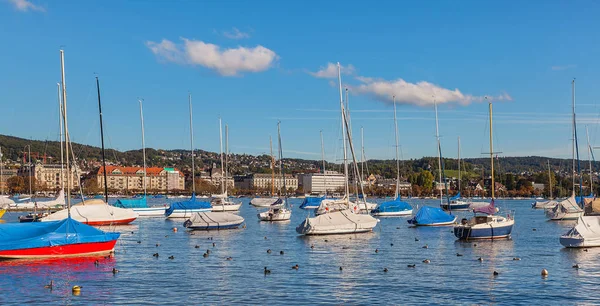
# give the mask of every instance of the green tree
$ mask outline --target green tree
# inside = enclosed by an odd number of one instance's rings
[[[19,176],[13,176],[7,179],[7,186],[11,194],[12,193],[22,193],[25,189],[25,183],[23,177]]]

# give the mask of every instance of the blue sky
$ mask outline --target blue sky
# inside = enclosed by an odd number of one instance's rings
[[[339,93],[328,63],[340,62],[344,68],[343,83],[350,88],[350,106],[356,146],[360,146],[360,129],[363,125],[367,158],[394,158],[391,95],[397,94],[400,141],[405,159],[436,155],[433,95],[438,102],[444,156],[456,156],[458,135],[461,139],[463,157],[480,157],[482,152],[488,152],[487,105],[481,102],[485,95],[494,100],[494,148],[506,156],[542,155],[556,157],[570,157],[571,80],[576,77],[580,145],[585,147],[585,127],[588,123],[593,146],[597,142],[599,114],[598,97],[600,43],[597,39],[599,3],[591,1],[508,1],[383,1],[375,3],[364,1],[324,2],[258,1],[88,1],[0,0],[0,31],[2,38],[0,106],[2,110],[0,133],[41,140],[58,138],[56,83],[60,80],[59,48],[65,49],[70,133],[74,141],[95,145],[100,144],[94,73],[100,76],[107,146],[121,150],[141,148],[138,97],[143,97],[147,147],[169,149],[189,147],[187,93],[193,93],[195,147],[218,152],[218,116],[230,127],[230,150],[237,153],[261,154],[268,151],[268,135],[276,136],[276,121],[280,119],[285,157],[320,159],[319,131],[323,129],[327,159],[332,161],[341,158]]]

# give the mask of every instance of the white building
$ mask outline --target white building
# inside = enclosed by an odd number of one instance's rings
[[[314,173],[298,175],[301,179],[304,193],[308,194],[312,193],[317,194],[333,193],[337,190],[345,187],[345,179],[344,175],[334,171],[326,171],[325,174],[321,173]]]
[[[37,183],[38,189],[54,190],[62,188],[65,184],[67,177],[67,170],[59,164],[44,164],[38,163],[32,165],[30,173],[29,166],[25,165],[20,168],[17,172],[17,175],[24,177],[30,176],[34,176]],[[80,179],[81,171],[75,167],[71,167],[72,179],[72,184],[77,189],[80,185]],[[60,173],[62,168],[62,174]],[[65,179],[65,182],[61,181]]]
[[[270,191],[273,184],[275,192],[276,192],[282,188],[284,184],[284,181],[280,175],[275,174],[273,178],[272,174],[251,174],[244,176],[240,176],[235,179],[235,187],[239,189],[260,189]],[[298,178],[297,178],[290,174],[285,174],[285,184],[286,189],[298,190]]]

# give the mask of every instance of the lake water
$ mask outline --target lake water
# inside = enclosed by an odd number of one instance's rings
[[[137,219],[132,225],[115,228],[122,233],[113,258],[101,258],[99,266],[94,265],[95,258],[42,261],[0,261],[0,305],[42,304],[103,305],[122,305],[279,304],[453,304],[599,304],[600,249],[563,249],[558,239],[572,223],[546,221],[542,210],[531,210],[529,201],[497,201],[497,207],[514,209],[516,222],[512,240],[457,242],[449,227],[437,228],[409,228],[405,218],[383,218],[374,232],[365,234],[310,237],[298,236],[294,229],[309,213],[298,208],[302,199],[290,199],[293,206],[292,221],[283,223],[260,223],[256,216],[258,209],[248,205],[249,199],[238,199],[244,202],[239,214],[246,219],[247,227],[234,230],[203,232],[188,232],[182,227],[183,222],[154,218]],[[413,205],[438,205],[436,200],[408,200]],[[2,218],[9,222],[16,222],[18,213],[8,213]],[[81,294],[75,297],[70,290],[73,285],[82,286]],[[43,287],[51,281],[55,283],[52,291]],[[549,272],[548,277],[542,277],[540,273],[545,267]],[[268,275],[262,273],[265,266],[273,272]],[[152,199],[151,203],[162,203],[165,199]],[[582,267],[578,270],[571,268],[576,262]],[[206,259],[202,256],[208,249],[211,253]],[[112,268],[120,270],[113,276]],[[421,263],[428,258],[432,263]],[[291,269],[298,263],[299,270]]]

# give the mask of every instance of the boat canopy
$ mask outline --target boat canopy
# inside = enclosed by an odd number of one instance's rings
[[[148,208],[146,197],[146,196],[141,197],[143,198],[123,199],[118,199],[114,205],[114,206],[122,208]]]
[[[450,198],[451,201],[459,200],[461,198],[461,194],[459,191],[456,195]]]
[[[306,197],[300,207],[300,208],[311,207],[316,207],[320,206],[321,203],[324,198],[325,200],[325,196],[321,197]]]
[[[578,220],[576,225],[567,233],[567,236],[578,236],[585,239],[596,239],[600,237],[600,218],[597,216],[580,216]]]
[[[455,217],[447,213],[440,208],[436,207],[426,206],[422,206],[417,213],[413,219],[408,221],[413,223],[426,225],[427,224],[435,224],[439,223],[452,222],[455,218]]]
[[[494,199],[492,199],[489,205],[481,206],[483,207],[478,207],[474,209],[473,210],[474,213],[482,213],[490,215],[492,215],[497,212],[496,208],[495,207]]]
[[[168,216],[172,214],[174,210],[182,210],[205,209],[211,209],[212,207],[210,203],[205,201],[197,201],[196,199],[196,195],[192,193],[192,196],[190,200],[185,201],[175,202],[170,205],[169,209],[166,210],[165,215]]]
[[[387,201],[380,204],[372,211],[373,213],[398,212],[412,210],[412,206],[406,202],[402,201],[399,197],[391,201]]]
[[[572,196],[560,202],[554,207],[552,208],[552,212],[557,213],[561,212],[563,213],[578,212],[582,211],[582,210],[577,203],[575,198],[576,197]]]
[[[120,233],[112,232],[104,232],[92,226],[87,225],[70,218],[68,218],[58,221],[45,222],[23,223],[10,223],[0,224],[0,251],[47,247],[86,243],[95,243],[112,241],[119,238]]]
[[[275,202],[270,205],[273,206],[280,206],[284,204],[283,200],[280,198],[278,198]]]

